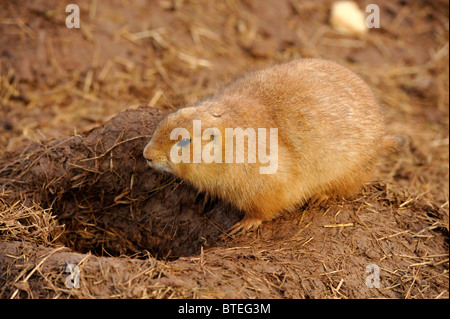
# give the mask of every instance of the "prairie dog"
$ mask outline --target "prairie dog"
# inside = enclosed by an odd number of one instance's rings
[[[143,153],[151,167],[169,172],[189,182],[199,189],[233,204],[245,213],[244,218],[232,227],[231,235],[258,227],[263,220],[270,220],[280,212],[290,210],[312,198],[324,199],[336,195],[346,195],[356,192],[370,177],[378,156],[385,151],[397,148],[404,141],[399,137],[386,135],[382,112],[371,90],[363,80],[350,70],[330,61],[315,59],[301,59],[249,73],[232,83],[220,89],[215,95],[189,107],[183,108],[167,116],[158,126]],[[267,166],[267,162],[256,156],[256,162],[250,161],[250,157],[242,163],[238,160],[240,154],[237,150],[238,137],[235,138],[236,149],[231,158],[232,162],[226,160],[226,128],[254,129],[257,133],[259,128],[266,129],[266,136],[257,136],[258,151],[265,139],[266,146],[277,146],[276,166],[273,173],[261,174],[261,167]],[[215,161],[210,163],[204,158],[198,161],[199,152],[218,144],[221,149],[214,149]],[[244,154],[261,154],[251,149],[250,137],[246,136],[244,146]],[[269,132],[271,128],[277,129],[277,138],[269,141]],[[174,160],[173,156],[184,152],[186,161]],[[187,136],[174,134],[176,128],[181,128]],[[202,132],[195,127],[201,121]],[[215,128],[205,133],[205,128]]]

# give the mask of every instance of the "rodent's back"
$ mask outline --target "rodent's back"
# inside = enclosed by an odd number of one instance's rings
[[[279,141],[295,163],[295,173],[315,184],[326,183],[339,178],[345,183],[351,183],[351,177],[360,176],[362,180],[371,169],[377,157],[383,136],[385,136],[383,118],[380,108],[371,90],[365,82],[351,71],[331,61],[312,59],[301,59],[251,73],[223,89],[219,95],[235,102],[226,104],[237,113],[236,120],[245,121],[245,125],[251,127],[278,127]],[[243,96],[255,102],[244,108],[239,105],[239,100],[247,100]]]

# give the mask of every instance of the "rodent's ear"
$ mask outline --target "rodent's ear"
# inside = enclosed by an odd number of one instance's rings
[[[222,116],[224,112],[223,108],[219,107],[211,107],[208,111],[209,114],[213,117],[218,118],[222,117]]]
[[[210,114],[212,117],[219,118],[223,115],[221,114],[223,113],[217,112],[213,110],[213,111],[210,112]]]

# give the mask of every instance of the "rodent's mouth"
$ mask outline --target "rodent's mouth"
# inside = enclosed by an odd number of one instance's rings
[[[171,169],[167,166],[162,164],[163,163],[153,163],[152,161],[148,160],[147,161],[148,165],[154,169],[160,171],[162,171],[167,172],[172,174],[173,173]]]

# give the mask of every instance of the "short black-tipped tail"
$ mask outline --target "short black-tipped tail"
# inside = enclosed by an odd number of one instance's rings
[[[403,136],[399,135],[387,135],[383,137],[382,142],[382,151],[387,154],[394,152],[397,152],[404,148],[404,147],[408,142],[407,138]]]

